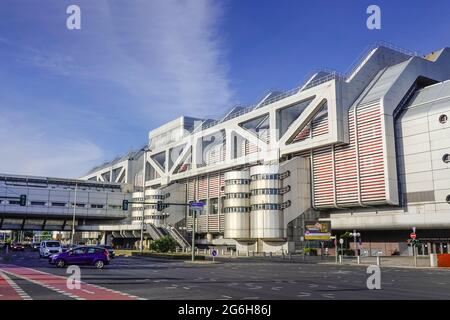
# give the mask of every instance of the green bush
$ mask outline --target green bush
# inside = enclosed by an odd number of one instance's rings
[[[160,253],[170,252],[171,251],[175,251],[177,243],[176,242],[173,238],[166,236],[164,236],[159,239],[151,242],[150,246],[150,250]]]
[[[305,255],[316,256],[317,254],[317,249],[313,248],[304,248],[304,253]]]

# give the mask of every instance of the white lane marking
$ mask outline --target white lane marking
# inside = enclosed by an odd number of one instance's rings
[[[311,296],[311,293],[305,292],[299,292],[301,293],[296,296],[299,297],[307,297]]]
[[[271,290],[278,291],[283,288],[281,287],[272,287]]]
[[[21,288],[8,276],[4,273],[5,272],[0,271],[0,277],[3,277],[5,280],[16,292],[23,300],[34,300]]]
[[[334,295],[332,294],[323,294],[322,296],[326,298],[333,299],[335,299]]]

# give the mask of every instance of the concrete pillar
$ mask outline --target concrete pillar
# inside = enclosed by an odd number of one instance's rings
[[[376,258],[377,266],[380,266],[381,264],[381,260],[380,256],[377,256]]]

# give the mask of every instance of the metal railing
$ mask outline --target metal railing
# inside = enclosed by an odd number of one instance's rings
[[[351,65],[346,73],[340,73],[334,70],[323,68],[317,70],[305,80],[303,81],[301,85],[289,90],[282,92],[259,103],[251,105],[235,113],[226,116],[226,118],[212,121],[204,125],[205,121],[194,130],[195,133],[199,130],[204,130],[210,128],[219,124],[244,115],[256,109],[276,102],[285,99],[298,93],[333,80],[347,80],[364,62],[370,53],[375,49],[381,47],[385,47],[408,56],[419,56],[419,53],[406,49],[400,47],[384,41],[380,41],[367,47],[355,62]],[[320,72],[326,72],[327,74],[314,80],[310,81],[311,77]]]

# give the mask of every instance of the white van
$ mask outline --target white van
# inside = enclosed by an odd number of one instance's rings
[[[39,251],[41,259],[43,257],[48,257],[53,254],[57,253],[61,253],[62,251],[61,243],[58,241],[54,241],[51,240],[47,241],[42,241],[40,245]]]

